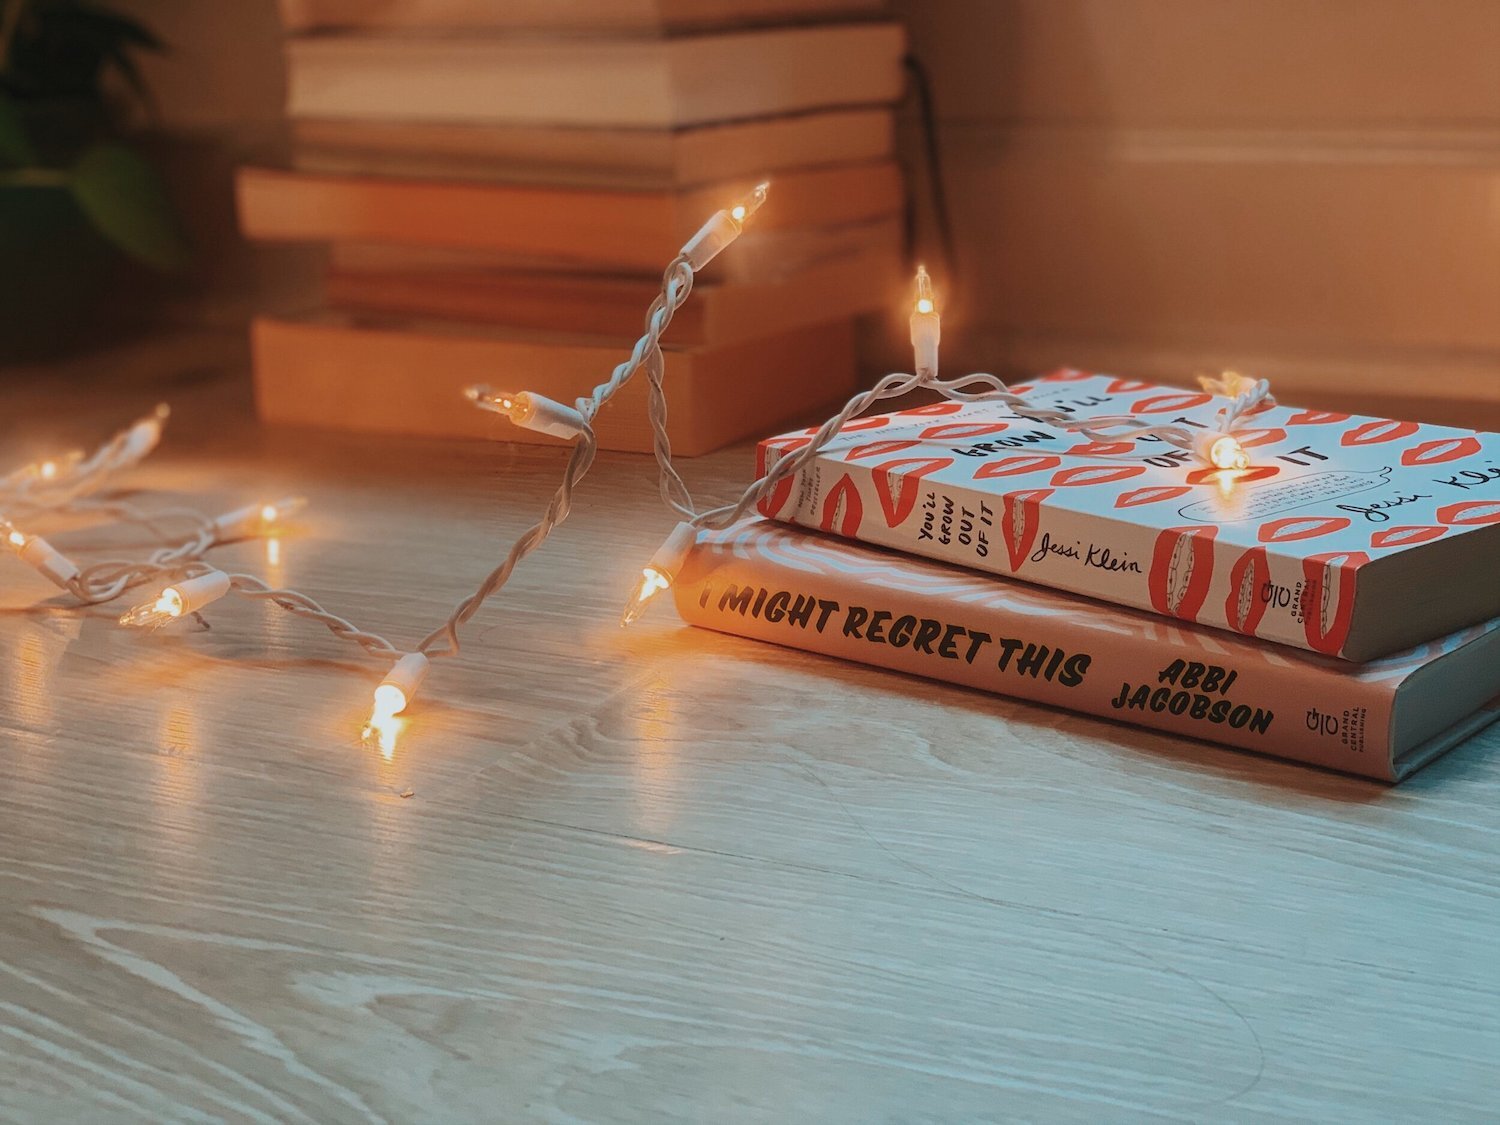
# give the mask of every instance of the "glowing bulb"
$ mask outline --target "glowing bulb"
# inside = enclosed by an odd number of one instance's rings
[[[1221,469],[1243,470],[1249,467],[1249,456],[1236,439],[1232,437],[1223,437],[1214,442],[1210,452],[1210,457],[1215,466]]]
[[[374,691],[371,715],[362,734],[368,739],[372,732],[378,732],[407,707],[411,699],[429,671],[430,662],[423,653],[408,653],[399,658]]]
[[[1198,435],[1194,444],[1194,450],[1199,459],[1214,468],[1220,470],[1243,470],[1249,467],[1250,461],[1249,455],[1239,441],[1232,435],[1217,431],[1205,430]]]
[[[399,687],[393,684],[383,683],[374,692],[371,720],[372,724],[388,720],[405,710],[408,700],[405,692]]]
[[[622,627],[630,625],[644,615],[651,601],[659,593],[670,588],[672,581],[672,576],[649,565],[642,569],[642,578],[624,610],[621,621]]]
[[[642,569],[641,578],[624,608],[621,621],[622,628],[640,620],[655,597],[672,586],[696,541],[696,528],[691,523],[681,522],[675,526],[672,532]]]
[[[504,415],[514,424],[534,431],[569,439],[579,436],[589,428],[588,422],[578,410],[541,395],[530,392],[495,391],[486,385],[466,387],[464,395],[478,407]]]
[[[745,226],[766,201],[769,190],[769,182],[763,182],[729,208],[715,212],[701,228],[680,249],[680,257],[695,271],[700,271],[741,234]]]
[[[215,536],[217,542],[223,543],[259,535],[270,535],[290,518],[307,506],[307,498],[299,496],[289,496],[270,503],[253,504],[219,516],[214,520]]]
[[[746,221],[754,215],[765,203],[768,195],[769,182],[762,182],[730,209],[729,216],[736,226],[742,228]]]
[[[41,463],[39,470],[39,474],[42,479],[46,481],[54,480],[58,476],[59,468],[57,462],[49,460]]]
[[[917,298],[915,304],[915,312],[923,315],[935,313],[935,299],[930,276],[923,265],[917,266],[916,283]]]
[[[154,602],[146,603],[133,607],[119,618],[120,625],[139,628],[157,629],[198,610],[222,597],[229,592],[231,584],[228,574],[214,570],[201,575],[184,580],[164,589]]]
[[[290,518],[305,508],[308,502],[304,496],[288,496],[274,502],[261,505],[258,515],[264,530],[268,531],[278,524]]]
[[[915,279],[916,297],[909,323],[911,343],[914,351],[915,371],[926,379],[935,378],[938,368],[938,354],[941,335],[941,320],[936,311],[935,296],[930,276],[923,265],[918,265]]]
[[[18,551],[24,549],[28,541],[27,536],[9,524],[5,524],[6,532],[5,531],[6,540],[11,547]]]

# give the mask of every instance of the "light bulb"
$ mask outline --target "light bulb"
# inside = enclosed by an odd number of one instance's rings
[[[935,312],[935,300],[930,276],[923,265],[919,264],[917,268],[916,281],[916,289],[917,295],[914,311],[919,314],[930,314]]]
[[[1195,452],[1199,459],[1215,469],[1224,470],[1243,470],[1249,467],[1250,461],[1249,455],[1239,441],[1232,435],[1216,431],[1207,430],[1199,434],[1195,440]]]
[[[679,253],[694,272],[701,270],[741,234],[745,226],[768,199],[769,182],[761,182],[749,193],[730,207],[715,213],[683,246]]]
[[[19,558],[56,585],[66,590],[79,573],[78,567],[69,559],[58,551],[45,539],[40,536],[27,535],[0,517],[0,533],[4,538],[6,545],[16,552]]]
[[[383,683],[374,691],[372,714],[371,719],[372,723],[391,718],[405,710],[408,700],[405,691],[393,684]]]
[[[622,613],[621,626],[628,626],[643,617],[654,597],[672,586],[696,541],[696,527],[689,522],[681,522],[675,526],[672,532],[642,569],[641,576]]]
[[[307,506],[307,498],[300,496],[289,496],[260,506],[259,516],[263,532],[268,532],[298,513]]]
[[[533,392],[497,391],[486,385],[474,385],[465,389],[464,395],[478,407],[506,416],[513,424],[535,431],[563,438],[575,438],[589,429],[588,422],[578,410]]]
[[[649,564],[642,569],[642,577],[635,591],[627,603],[622,615],[621,623],[622,627],[632,624],[645,614],[652,599],[660,592],[670,588],[673,580],[671,575]]]
[[[768,195],[769,181],[764,181],[758,185],[729,210],[729,216],[734,223],[742,229],[744,224],[765,204]]]
[[[122,458],[128,463],[133,464],[141,460],[154,449],[160,440],[164,425],[170,414],[170,407],[164,403],[158,405],[151,415],[138,421],[125,432],[121,452]]]
[[[371,716],[362,734],[368,739],[373,732],[377,732],[398,714],[404,711],[429,671],[430,663],[424,653],[408,653],[399,658],[373,693]]]
[[[291,518],[307,506],[307,498],[300,496],[287,496],[273,502],[248,505],[217,517],[213,522],[216,541],[222,543],[248,538],[258,535],[268,535],[278,530]]]
[[[229,593],[231,585],[229,576],[222,571],[212,570],[207,573],[181,581],[165,588],[154,601],[135,606],[119,618],[120,625],[154,630],[199,610]]]
[[[918,265],[915,279],[916,297],[909,323],[911,343],[914,351],[915,372],[924,379],[935,378],[938,368],[938,354],[941,335],[941,319],[936,310],[935,297],[930,276],[923,265]]]

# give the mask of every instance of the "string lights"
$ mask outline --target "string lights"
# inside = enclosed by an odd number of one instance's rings
[[[324,608],[305,594],[211,566],[203,558],[216,545],[275,533],[307,504],[301,496],[249,505],[213,518],[183,507],[148,513],[122,501],[89,499],[113,476],[139,463],[158,444],[168,412],[164,405],[116,435],[89,456],[76,452],[23,467],[0,479],[0,537],[19,558],[84,604],[103,603],[154,580],[158,592],[120,616],[121,625],[154,630],[191,616],[229,596],[258,600],[315,623],[389,664],[374,692],[363,736],[389,755],[400,720],[431,670],[432,661],[459,653],[461,629],[570,513],[575,490],[595,462],[598,446],[592,423],[600,409],[637,375],[644,373],[661,498],[680,519],[646,565],[623,611],[622,626],[640,619],[654,599],[673,585],[701,529],[721,529],[745,517],[775,486],[810,463],[852,420],[878,403],[924,389],[958,402],[998,402],[1021,416],[1113,445],[1150,437],[1177,446],[1213,469],[1232,472],[1248,468],[1250,458],[1235,434],[1250,415],[1273,403],[1268,384],[1229,372],[1203,383],[1206,388],[1228,399],[1213,430],[1145,423],[1129,415],[1084,418],[1025,399],[992,374],[972,373],[949,379],[939,378],[940,314],[931,276],[919,265],[909,323],[915,371],[886,375],[824,422],[801,447],[780,459],[733,503],[699,510],[671,458],[661,337],[691,292],[697,275],[735,240],[768,198],[768,184],[761,184],[734,205],[717,212],[688,240],[663,272],[661,291],[646,311],[643,335],[609,377],[570,405],[529,391],[509,392],[477,384],[464,392],[474,406],[505,416],[511,423],[571,443],[562,479],[543,512],[444,622],[413,646],[405,649]],[[113,519],[152,529],[161,544],[143,560],[110,560],[79,566],[38,535],[24,531],[15,523],[59,514]],[[164,539],[159,527],[170,520],[191,529],[182,538]]]

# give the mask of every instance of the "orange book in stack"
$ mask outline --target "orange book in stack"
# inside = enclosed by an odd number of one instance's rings
[[[263,318],[254,329],[258,406],[271,421],[384,431],[526,440],[524,432],[492,426],[457,395],[465,382],[516,383],[564,400],[586,393],[629,354],[668,261],[708,217],[769,176],[772,196],[747,232],[700,277],[665,339],[674,447],[690,455],[750,436],[847,395],[855,382],[854,320],[887,305],[900,285],[902,181],[893,157],[893,103],[901,91],[902,29],[877,19],[873,0],[644,0],[488,5],[465,0],[282,0],[288,28],[289,113],[295,146],[290,169],[244,169],[237,184],[242,228],[255,240],[328,245],[323,308],[298,317]],[[598,422],[605,448],[649,450],[641,388],[631,387]]]

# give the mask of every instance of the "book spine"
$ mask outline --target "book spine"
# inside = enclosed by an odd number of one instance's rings
[[[1095,462],[1062,469],[1059,457],[1021,445],[994,458],[974,459],[974,484],[935,483],[924,478],[961,460],[974,445],[946,448],[929,441],[905,441],[878,431],[841,461],[821,457],[761,505],[761,513],[776,519],[982,571],[1004,575],[1138,609],[1328,655],[1342,656],[1353,617],[1359,568],[1366,556],[1345,552],[1295,558],[1266,547],[1242,548],[1220,541],[1213,523],[1191,523],[1159,530],[1132,521],[1057,509],[1046,502],[1058,489],[1113,486],[1129,466]],[[1115,503],[1122,508],[1174,499],[1177,490],[1152,486],[1123,493]],[[794,447],[782,438],[762,444],[763,468]],[[1025,435],[1006,434],[1005,441],[1025,441]]]
[[[1388,682],[1364,682],[1306,660],[1261,653],[1247,661],[1241,645],[1181,644],[1182,629],[1165,622],[1110,628],[1039,608],[1034,594],[1006,603],[1003,586],[976,597],[972,583],[944,594],[929,580],[910,581],[900,560],[862,558],[839,570],[800,564],[796,549],[743,538],[698,543],[673,589],[678,612],[689,624],[756,639],[1387,781],[1394,781],[1390,736],[1394,686]]]

